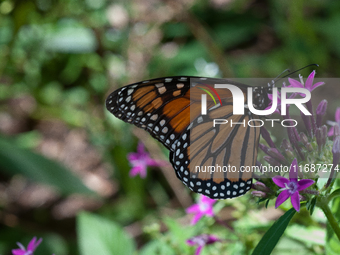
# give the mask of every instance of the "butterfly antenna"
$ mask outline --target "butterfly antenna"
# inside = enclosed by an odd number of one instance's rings
[[[319,65],[317,64],[310,64],[306,66],[292,72],[282,77],[283,78],[288,77],[288,76],[298,72],[308,67],[313,66],[319,67]]]
[[[308,65],[303,67],[299,69],[292,72],[291,73],[289,69],[287,69],[285,70],[273,80],[272,79],[272,83],[271,86],[268,82],[268,86],[269,86],[273,87],[275,84],[275,82],[277,82],[282,79],[288,77],[288,76],[298,72],[308,67],[313,66],[319,67],[319,65],[317,64],[310,64]],[[277,80],[275,80],[283,74],[283,73],[287,72],[288,70],[288,74],[282,77]]]
[[[276,80],[277,79],[286,72],[290,73],[290,69],[286,69],[282,72],[275,78],[273,79]]]
[[[270,83],[268,83],[268,87],[274,87],[276,80],[282,75],[287,72],[289,73],[290,71],[290,69],[286,69],[282,72],[276,77],[271,81],[271,85]]]

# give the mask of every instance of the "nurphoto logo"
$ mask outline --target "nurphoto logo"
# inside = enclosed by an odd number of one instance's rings
[[[304,88],[295,88],[285,87],[281,89],[281,115],[286,115],[286,106],[293,104],[297,106],[300,111],[306,115],[310,116],[312,114],[305,108],[306,107],[302,104],[308,102],[311,98],[311,94],[309,90]],[[229,89],[232,94],[233,100],[233,115],[244,115],[244,107],[245,109],[244,100],[244,95],[241,89],[234,85],[228,84],[215,84],[214,87],[219,89],[222,88]],[[278,95],[277,88],[273,88],[272,96],[273,95],[271,109],[259,110],[254,108],[253,103],[253,88],[248,86],[247,91],[247,103],[246,107],[255,115],[263,116],[272,114],[276,110],[278,103]],[[206,116],[207,110],[207,98],[206,94],[201,94],[201,114]],[[286,98],[287,93],[294,93],[305,94],[305,98]],[[200,88],[209,94],[213,99],[216,106],[216,101],[210,92],[206,89]],[[216,90],[213,90],[217,96],[222,106],[222,102]],[[213,89],[210,85],[209,89]]]

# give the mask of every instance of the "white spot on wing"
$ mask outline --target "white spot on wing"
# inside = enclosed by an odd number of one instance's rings
[[[158,117],[158,114],[153,114],[155,115],[152,115],[150,119],[154,121],[156,121]]]

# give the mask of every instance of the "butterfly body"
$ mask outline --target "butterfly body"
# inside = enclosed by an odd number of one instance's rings
[[[257,117],[252,114],[246,107],[247,98],[246,93],[249,86],[224,79],[220,79],[179,76],[154,79],[129,85],[112,92],[106,100],[106,107],[114,115],[120,119],[144,129],[171,151],[169,157],[178,178],[192,190],[215,199],[233,198],[244,194],[250,189],[252,182],[252,172],[242,172],[238,169],[247,166],[255,166],[260,132],[260,127],[256,121]],[[227,82],[234,85],[241,89],[244,95],[245,115],[233,115],[233,98],[231,92],[226,89],[211,89],[217,83],[221,84]],[[258,109],[265,109],[269,103],[268,95],[269,89],[265,88],[253,88],[253,106]],[[223,119],[228,122],[239,123],[248,123],[249,120],[254,119],[252,125],[257,127],[251,127],[247,125],[237,124],[233,126],[227,125],[213,125],[213,119]],[[202,116],[201,107],[202,94],[207,93],[212,96],[207,99],[207,114]],[[214,99],[215,94],[219,100]],[[230,166],[234,167],[234,173]],[[217,167],[221,167],[217,173]],[[228,169],[229,165],[229,171],[221,171]]]

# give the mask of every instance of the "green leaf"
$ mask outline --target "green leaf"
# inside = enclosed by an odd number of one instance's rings
[[[293,207],[278,219],[264,235],[254,250],[252,254],[253,255],[267,255],[271,254],[271,253],[281,237],[287,227],[289,222],[292,218],[294,215],[296,211]]]
[[[105,255],[126,255],[133,254],[135,250],[135,244],[133,241],[121,227],[114,222],[99,216],[85,212],[81,212],[77,218],[77,224],[78,242],[80,253],[82,255],[92,255],[96,254]]]
[[[287,236],[306,244],[310,245],[314,244],[318,245],[325,246],[326,233],[325,232],[323,228],[317,227],[312,226],[306,227],[299,225],[292,225],[287,228],[286,233]]]
[[[320,253],[318,253],[312,252],[313,249],[308,249],[305,244],[290,238],[283,236],[280,240],[276,246],[275,250],[273,253],[273,255],[289,255],[296,254],[311,255],[315,255]]]
[[[155,240],[150,242],[143,247],[140,252],[140,255],[151,255],[149,254],[156,255],[174,255],[176,254],[174,250],[167,244],[159,240]]]
[[[17,146],[0,136],[0,170],[10,175],[20,174],[32,179],[34,181],[51,185],[58,189],[61,193],[66,194],[80,193],[84,194],[93,195],[95,194],[83,184],[81,180],[75,176],[72,172],[56,162],[28,150],[17,147]]]

